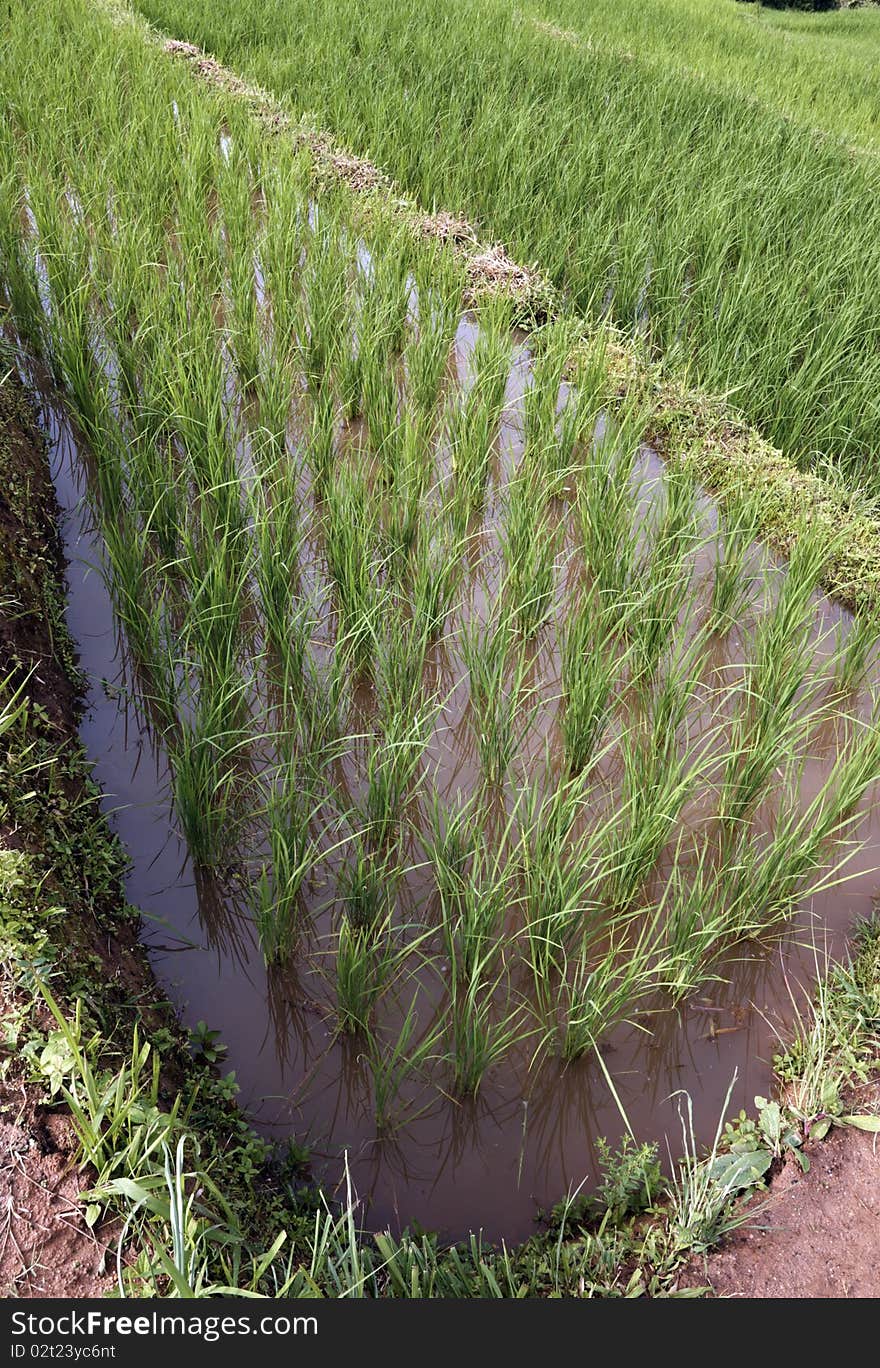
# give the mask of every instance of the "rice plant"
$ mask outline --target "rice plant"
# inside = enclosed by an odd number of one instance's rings
[[[342,914],[334,950],[337,1020],[339,1031],[360,1034],[367,1031],[376,1003],[392,978],[397,957],[391,944],[388,923],[370,924],[352,922],[348,915]]]
[[[595,585],[581,591],[575,603],[570,606],[562,628],[561,657],[561,677],[563,701],[562,732],[566,761],[571,775],[580,774],[590,762],[616,704],[615,687],[626,670],[626,652],[621,646],[621,620],[608,605],[604,609]]]
[[[509,327],[509,311],[499,304],[482,313],[471,360],[473,375],[461,402],[455,409],[450,419],[449,440],[457,500],[464,511],[473,512],[482,508],[486,495],[496,436],[504,402],[512,351]]]
[[[759,530],[760,506],[756,495],[747,495],[720,509],[719,513],[720,529],[718,552],[714,563],[711,601],[709,610],[708,630],[720,636],[725,636],[739,623],[750,600],[752,587],[749,566],[754,554],[754,544]]]
[[[872,83],[878,25],[874,15],[800,16],[763,9],[759,23],[748,6],[689,0],[672,7],[664,0],[603,0],[586,18],[578,0],[560,0],[548,25],[523,12],[476,6],[471,0],[405,0],[401,6],[340,0],[329,15],[300,0],[272,0],[262,14],[261,42],[206,0],[142,0],[147,17],[214,51],[220,44],[230,65],[316,119],[355,154],[369,157],[425,206],[465,207],[487,238],[509,243],[523,262],[537,262],[576,309],[630,333],[713,392],[734,392],[736,403],[772,440],[806,466],[836,452],[853,483],[874,479],[877,375],[871,302],[876,294],[878,231],[871,162],[878,142]],[[808,48],[828,77],[818,88]]]
[[[446,1041],[454,1092],[460,1096],[475,1096],[487,1072],[529,1034],[521,1009],[499,1009],[494,1000],[498,982],[487,981],[482,963],[478,962],[468,977],[457,982],[451,997]]]
[[[555,585],[555,553],[558,534],[547,524],[538,487],[532,479],[521,476],[509,483],[501,543],[506,569],[505,592],[518,633],[525,638],[533,637],[540,629],[551,612]]]
[[[530,725],[530,709],[534,708],[533,692],[528,683],[528,661],[521,643],[516,639],[510,615],[502,612],[498,619],[484,624],[472,620],[463,629],[461,641],[463,655],[469,678],[472,722],[486,784],[502,786]]]
[[[337,641],[357,669],[369,666],[375,645],[383,607],[383,588],[376,575],[379,528],[378,512],[364,477],[342,464],[335,472],[327,489],[324,537],[328,565],[336,591],[338,611]]]
[[[610,604],[625,602],[633,584],[637,566],[638,536],[636,513],[638,502],[638,484],[635,474],[635,461],[646,418],[640,408],[632,408],[617,418],[607,416],[602,434],[595,438],[586,456],[578,487],[577,506],[584,555],[588,571],[604,599]]]
[[[284,959],[294,947],[306,916],[301,895],[305,884],[320,856],[320,832],[316,828],[320,799],[314,775],[291,758],[267,796],[265,816],[268,833],[268,862],[263,865],[255,889],[255,922],[261,950],[267,962]]]

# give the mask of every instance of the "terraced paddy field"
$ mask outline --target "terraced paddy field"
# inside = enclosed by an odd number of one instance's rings
[[[791,171],[760,204],[785,219],[791,270],[747,232],[720,261],[721,201],[701,255],[664,262],[645,232],[682,247],[680,223],[639,192],[640,179],[672,156],[670,89],[640,57],[555,34],[489,3],[447,15],[428,51],[429,5],[400,29],[419,78],[385,83],[396,143],[382,142],[352,74],[394,58],[394,37],[368,16],[346,29],[344,4],[321,9],[322,61],[350,73],[347,124],[319,60],[301,90],[267,35],[296,31],[301,56],[315,36],[305,11],[186,6],[186,31],[264,82],[312,111],[399,176],[423,202],[404,201],[368,163],[346,155],[191,48],[157,39],[131,12],[68,0],[11,20],[2,67],[0,243],[8,362],[37,401],[63,518],[70,591],[67,620],[87,689],[81,737],[131,865],[125,884],[156,974],[205,1061],[223,1057],[259,1134],[297,1157],[365,1230],[527,1241],[541,1209],[607,1192],[611,1150],[634,1171],[619,1218],[651,1204],[663,1184],[650,1144],[667,1136],[680,1252],[702,1247],[684,1210],[702,1181],[706,1229],[804,1135],[781,1129],[772,1147],[719,1150],[719,1121],[772,1089],[772,1063],[829,960],[844,959],[854,923],[871,919],[878,882],[878,571],[870,433],[877,428],[867,321],[873,160],[839,144],[844,119],[867,141],[869,117],[855,96],[825,140],[801,123],[806,88],[793,82],[788,124],[769,77],[747,140],[729,81],[677,79],[678,107],[702,111],[677,149],[716,191],[712,157],[750,146],[736,170],[737,214],[756,158]],[[736,400],[810,470],[809,480],[761,443],[732,411],[726,428],[752,462],[752,478],[703,486],[704,432],[681,373],[726,385],[742,364]],[[579,179],[603,138],[581,107],[582,147],[561,132],[581,87],[615,119],[628,100],[636,162],[614,137],[616,187],[597,200]],[[429,72],[446,52],[443,79],[461,102],[497,51],[498,84],[458,127]],[[517,176],[533,174],[525,131],[568,159],[568,178],[544,164],[542,191],[517,192]],[[495,123],[495,165],[475,159],[515,65],[520,77],[507,109],[517,151]],[[790,473],[797,515],[768,542],[768,492]],[[540,261],[527,270],[499,246],[484,251],[459,212],[477,210],[481,223]],[[833,205],[838,236],[808,277],[799,264]],[[467,83],[442,45],[453,34],[484,46]],[[831,1095],[794,1117],[808,1128],[844,1111]],[[669,450],[670,384],[686,411]],[[599,262],[603,216],[615,224],[612,254]],[[860,251],[840,223],[859,203]],[[606,313],[636,326],[637,342],[610,328]],[[363,46],[341,62],[342,29]],[[649,82],[652,108],[626,85]],[[775,260],[779,308],[766,301]]]
[[[245,6],[204,0],[144,0],[141,11],[173,36],[197,43],[246,77],[285,98],[296,117],[304,115],[386,170],[424,204],[465,213],[524,262],[536,261],[582,313],[612,320],[712,390],[727,392],[761,432],[807,468],[830,461],[854,486],[876,492],[878,254],[875,65],[880,24],[875,9],[826,15],[775,13],[733,0],[652,0],[614,5],[567,0],[541,8],[493,0],[433,0],[399,4],[273,0]]]

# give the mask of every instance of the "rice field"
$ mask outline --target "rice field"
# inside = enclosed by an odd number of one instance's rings
[[[878,380],[876,298],[878,287],[877,105],[874,82],[880,27],[874,10],[827,15],[768,14],[738,0],[660,0],[612,5],[565,0],[541,8],[495,0],[328,1],[317,6],[302,0],[141,0],[139,10],[170,34],[199,43],[231,67],[286,99],[296,117],[304,115],[392,175],[423,204],[463,213],[525,262],[538,261],[579,312],[610,318],[665,364],[731,399],[766,436],[806,468],[839,467],[848,485],[877,493]]]
[[[684,470],[663,466],[650,448],[651,392],[620,402],[611,383],[601,328],[575,355],[567,316],[524,339],[504,288],[473,301],[455,255],[316,179],[309,151],[269,138],[240,103],[198,87],[179,66],[82,0],[59,0],[35,27],[19,16],[3,59],[0,252],[8,317],[27,375],[43,377],[69,429],[117,632],[126,723],[153,747],[197,896],[205,951],[188,991],[230,1016],[263,994],[261,1016],[240,1028],[247,1043],[269,1015],[294,1097],[295,1129],[344,1143],[368,1134],[386,1155],[438,1115],[459,1128],[462,1153],[495,1122],[479,1100],[505,1098],[507,1132],[552,1130],[559,1095],[583,1093],[585,1070],[604,1080],[622,1039],[645,1038],[676,1069],[687,1012],[721,998],[828,904],[862,905],[880,744],[875,698],[877,614],[850,619],[818,593],[832,546],[805,523],[784,566],[757,543],[755,498],[717,510]],[[420,1219],[419,1182],[406,1180],[394,1189],[405,1219]],[[506,1169],[496,1188],[500,1211],[518,1182]]]

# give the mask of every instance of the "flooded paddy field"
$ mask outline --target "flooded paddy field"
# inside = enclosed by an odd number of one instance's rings
[[[344,1154],[373,1228],[420,1223],[454,1238],[481,1226],[490,1237],[526,1238],[537,1214],[575,1190],[590,1191],[598,1172],[595,1140],[615,1141],[625,1132],[620,1107],[639,1141],[668,1138],[673,1154],[680,1145],[676,1091],[693,1096],[698,1137],[709,1143],[724,1105],[736,1110],[769,1087],[772,1057],[827,957],[842,954],[851,921],[870,912],[877,885],[878,825],[870,788],[846,837],[863,848],[841,848],[843,882],[798,900],[793,918],[768,945],[750,941],[719,957],[698,989],[682,998],[650,983],[630,1016],[630,1004],[575,1057],[564,1059],[564,1021],[549,1045],[544,1021],[523,1017],[473,1095],[453,1091],[454,1065],[441,1057],[448,1038],[446,983],[453,963],[436,870],[423,846],[432,837],[423,790],[430,784],[453,817],[482,795],[502,842],[540,782],[542,797],[553,773],[566,775],[559,631],[572,574],[563,543],[557,561],[557,605],[531,658],[534,719],[517,755],[519,771],[505,803],[484,789],[465,664],[452,658],[450,682],[424,747],[420,806],[407,796],[409,830],[392,871],[399,882],[392,914],[415,947],[410,965],[376,997],[369,1031],[339,1031],[340,995],[332,976],[341,916],[352,915],[340,889],[350,837],[322,879],[319,859],[301,885],[296,947],[266,963],[253,913],[252,894],[237,876],[194,869],[174,808],[168,753],[137,711],[105,580],[106,554],[85,500],[88,463],[70,420],[50,388],[43,411],[65,523],[71,590],[68,619],[91,688],[81,733],[132,863],[127,895],[145,914],[144,934],[160,981],[192,1028],[202,1019],[219,1031],[242,1091],[241,1101],[265,1135],[309,1147],[314,1172],[332,1187],[342,1176]],[[848,615],[817,593],[810,599],[811,667],[819,692],[803,734],[805,759],[798,775],[799,804],[804,812],[832,775],[841,746],[858,722],[870,720],[874,697],[867,686],[840,699],[832,684],[853,625]],[[732,716],[751,637],[764,614],[773,611],[785,571],[752,544],[749,561],[753,602],[739,624],[713,640],[688,709],[688,741],[693,755],[724,757],[715,724],[720,707]],[[415,1074],[404,1068],[391,1113],[378,1124],[373,1051],[385,1031],[393,1049],[413,1000],[436,1040]],[[687,797],[632,915],[648,920],[678,867],[685,878],[706,821],[707,795]],[[528,1001],[530,962],[521,923],[515,849],[487,873],[502,883],[496,936],[509,963],[506,993]],[[720,536],[711,506],[698,499],[692,593],[677,628],[685,641],[710,614]],[[521,343],[498,440],[499,470],[522,460],[521,400],[532,366]],[[643,536],[663,499],[663,469],[644,448],[633,462],[632,482]],[[621,760],[596,739],[597,762],[586,790],[610,808],[621,789]],[[754,812],[750,840],[771,841],[779,809],[771,791]],[[465,318],[453,347],[456,375],[469,373],[476,332]],[[472,575],[468,605],[485,605],[492,549]],[[359,733],[341,759],[350,789],[362,781]],[[365,733],[376,706],[366,679],[351,698]],[[500,985],[497,994],[490,1030],[504,1029]],[[565,868],[566,833],[551,857]],[[454,708],[456,676],[466,700]],[[570,897],[585,900],[586,877]]]
[[[771,1056],[827,955],[841,955],[853,920],[870,912],[877,887],[876,620],[839,611],[817,589],[830,548],[803,524],[783,565],[756,543],[757,509],[748,498],[718,514],[684,470],[662,466],[647,444],[652,400],[614,402],[601,335],[572,362],[571,327],[555,323],[525,344],[503,291],[469,309],[455,262],[388,223],[357,221],[345,196],[313,197],[306,154],[280,162],[256,133],[170,75],[123,129],[113,99],[95,111],[75,155],[48,119],[26,137],[10,126],[3,149],[14,209],[3,222],[6,286],[22,373],[41,396],[71,563],[69,621],[91,689],[82,734],[133,865],[127,893],[140,909],[158,977],[188,1023],[219,1031],[248,1112],[266,1135],[310,1149],[313,1173],[333,1192],[348,1169],[373,1229],[418,1224],[454,1237],[481,1226],[492,1239],[526,1237],[538,1210],[597,1182],[597,1141],[625,1133],[682,1147],[675,1093],[691,1095],[698,1142],[711,1140],[720,1114],[768,1088]]]

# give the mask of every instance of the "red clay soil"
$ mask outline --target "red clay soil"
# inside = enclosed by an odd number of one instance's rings
[[[10,1089],[0,1099],[0,1240],[0,1296],[28,1298],[83,1298],[104,1296],[115,1283],[115,1241],[107,1238],[118,1231],[93,1233],[87,1228],[79,1195],[88,1185],[88,1177],[72,1161],[76,1141],[68,1118],[60,1113],[48,1113],[36,1104],[30,1090],[22,1089],[16,1097]]]
[[[692,1267],[684,1283],[710,1285],[716,1296],[750,1298],[880,1298],[880,1136],[848,1128],[834,1128],[825,1140],[805,1146],[811,1162],[806,1175],[792,1155],[772,1181],[769,1190],[752,1200],[752,1217],[721,1248]],[[874,1103],[880,1101],[880,1087],[874,1090]],[[864,1096],[860,1109],[868,1111]]]

